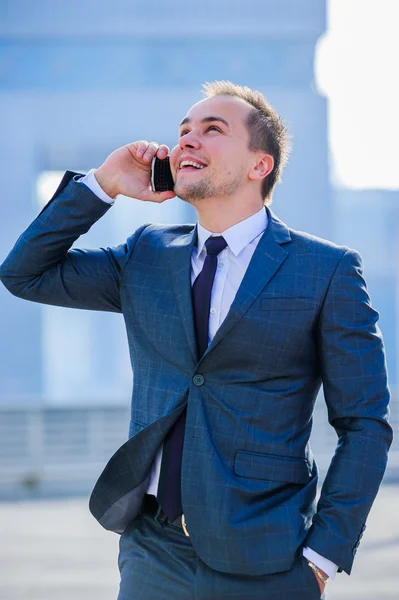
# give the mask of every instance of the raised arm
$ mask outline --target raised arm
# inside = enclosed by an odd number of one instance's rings
[[[21,298],[37,302],[67,307],[117,312],[121,311],[119,287],[124,266],[134,251],[134,247],[145,226],[138,229],[123,245],[113,248],[101,248],[92,250],[70,249],[76,239],[88,231],[93,224],[110,209],[111,205],[102,201],[85,185],[78,180],[82,175],[67,171],[53,197],[19,239],[0,268],[0,279],[11,293]],[[174,196],[173,191],[155,195],[149,188],[151,159],[157,152],[160,157],[167,154],[167,147],[142,141],[125,146],[113,152],[96,172],[100,184],[106,193],[114,197],[121,194],[152,202],[161,202]]]

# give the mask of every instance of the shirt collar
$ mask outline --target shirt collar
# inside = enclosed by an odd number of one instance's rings
[[[214,234],[203,227],[198,223],[197,228],[197,249],[196,256],[198,257],[202,251],[206,242],[209,237],[214,236],[222,235],[226,241],[229,248],[237,257],[243,249],[266,229],[268,222],[268,215],[264,206],[258,212],[244,220],[236,224],[219,234]]]

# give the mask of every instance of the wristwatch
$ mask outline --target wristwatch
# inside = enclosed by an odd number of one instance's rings
[[[308,565],[315,573],[318,577],[323,583],[325,586],[329,580],[329,577],[324,575],[320,570],[313,562],[309,561],[308,560]]]

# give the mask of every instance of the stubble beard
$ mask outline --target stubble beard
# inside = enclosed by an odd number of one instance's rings
[[[175,185],[175,192],[181,199],[189,203],[191,203],[209,198],[218,197],[227,197],[233,195],[237,190],[241,184],[242,180],[242,170],[233,177],[235,178],[227,178],[219,183],[212,182],[209,177],[205,178],[200,181],[184,184],[183,183]]]

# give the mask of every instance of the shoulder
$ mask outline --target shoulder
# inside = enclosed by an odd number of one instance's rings
[[[339,262],[346,254],[359,256],[356,250],[354,250],[347,246],[337,244],[332,241],[288,226],[282,221],[267,206],[267,211],[269,219],[269,224],[278,242],[289,242],[298,255],[306,255],[309,259],[313,258],[316,260],[330,259]]]
[[[173,239],[182,235],[189,234],[193,232],[196,226],[195,224],[162,224],[152,223],[146,225],[143,231],[144,236],[154,239]]]
[[[331,241],[311,234],[306,232],[289,228],[292,241],[300,251],[325,254],[337,256],[341,256],[349,250],[349,247],[337,244]]]
[[[163,224],[152,223],[142,225],[135,233],[132,237],[135,237],[135,246],[148,249],[156,249],[169,248],[174,246],[188,243],[189,240],[191,240],[196,227],[195,224]]]
[[[343,259],[361,263],[361,258],[357,250],[345,245],[341,245],[337,244],[332,241],[301,231],[290,228],[291,240],[295,245],[298,253],[305,254],[327,260],[329,259],[338,263]]]
[[[329,240],[312,235],[308,233],[291,229],[291,239],[296,245],[297,253],[303,256],[306,255],[312,262],[317,264],[321,273],[327,274],[331,277],[338,274],[348,274],[352,272],[356,272],[361,275],[363,271],[363,264],[362,259],[358,251],[347,246],[337,244]]]

